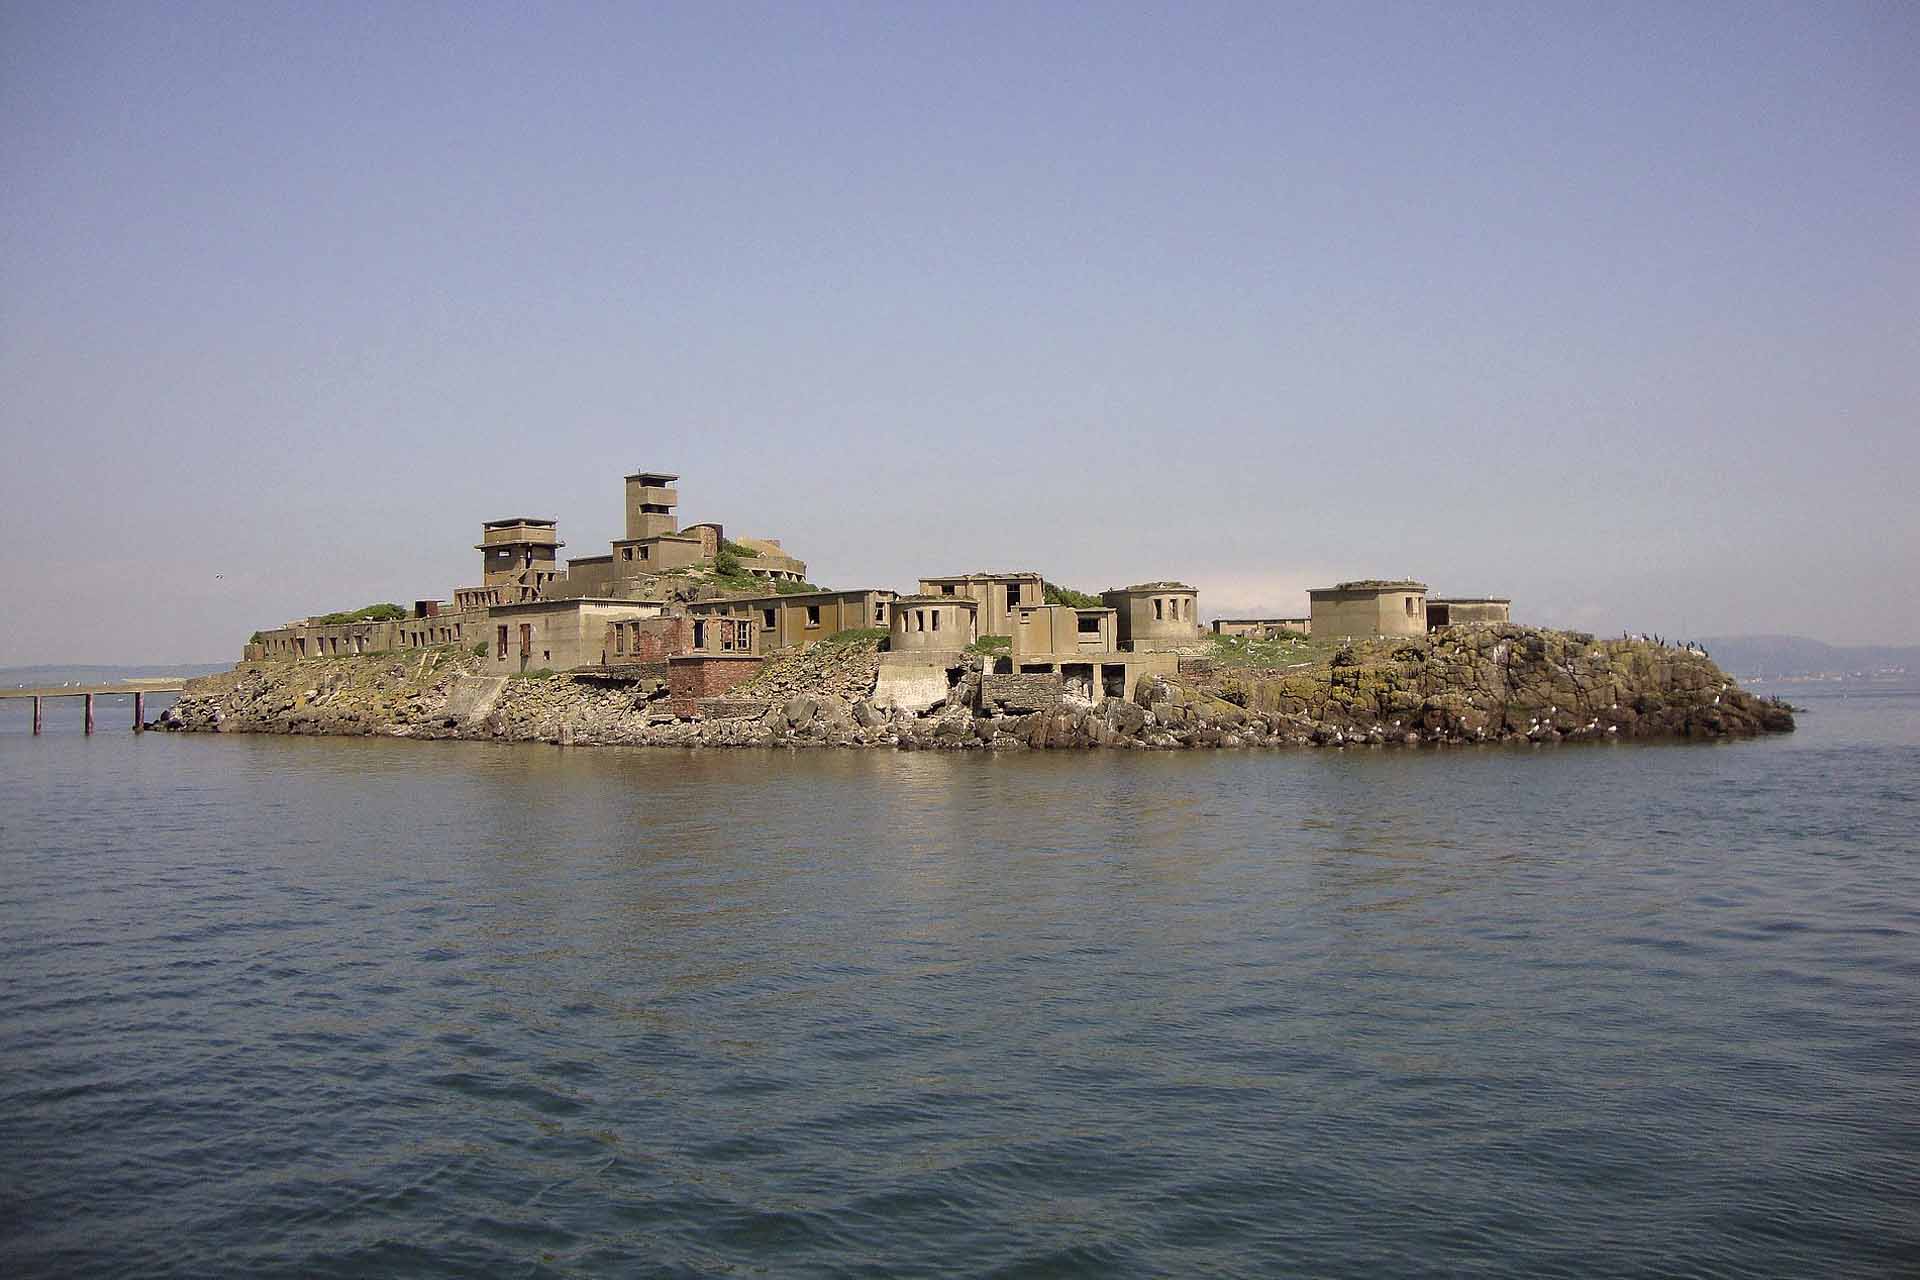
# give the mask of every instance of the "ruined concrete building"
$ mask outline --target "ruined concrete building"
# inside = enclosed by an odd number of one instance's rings
[[[1321,638],[1418,635],[1465,623],[1503,623],[1509,621],[1511,601],[1496,597],[1429,597],[1427,584],[1408,579],[1364,579],[1309,591],[1311,610],[1310,635]]]
[[[419,599],[406,617],[397,609],[309,618],[256,634],[245,648],[247,659],[337,656],[448,646],[469,648],[492,677],[564,672],[633,684],[663,715],[692,716],[750,680],[770,654],[797,652],[838,634],[886,632],[872,699],[877,707],[923,712],[970,688],[987,706],[1039,709],[1069,698],[1127,697],[1142,677],[1176,672],[1180,653],[1203,640],[1196,589],[1179,581],[1153,581],[1106,590],[1098,608],[1047,603],[1047,584],[1037,571],[986,571],[920,578],[914,595],[877,588],[831,591],[806,587],[807,566],[771,538],[729,538],[718,521],[679,525],[677,475],[642,470],[624,476],[624,536],[610,542],[608,554],[558,559],[564,544],[554,518],[517,516],[483,522],[479,582],[454,588],[451,600]],[[1215,619],[1214,635],[1248,637],[1410,635],[1454,625],[1507,620],[1509,601],[1494,597],[1428,597],[1424,583],[1370,578],[1313,590],[1309,618]],[[744,592],[746,583],[767,585],[764,593]]]
[[[1212,633],[1217,636],[1240,637],[1264,640],[1278,639],[1285,635],[1306,636],[1311,634],[1311,617],[1291,617],[1287,618],[1215,618],[1211,624]]]

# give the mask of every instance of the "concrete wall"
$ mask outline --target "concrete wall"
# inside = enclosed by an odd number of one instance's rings
[[[1104,697],[1132,697],[1141,678],[1151,675],[1171,676],[1177,673],[1179,657],[1171,652],[1121,652],[1097,654],[1060,655],[1048,658],[1029,658],[1016,661],[1010,657],[998,658],[994,664],[994,674],[1032,675],[1049,672],[1058,674],[1062,679],[1065,691],[1083,699],[1097,701]]]
[[[977,638],[976,623],[978,607],[971,598],[960,595],[948,596],[917,596],[897,600],[892,608],[889,632],[889,649],[895,653],[962,651]]]
[[[534,569],[558,573],[560,569],[555,546],[521,543],[504,546],[488,545],[483,550],[483,582],[487,585],[519,585],[527,570]]]
[[[694,602],[686,607],[692,616],[732,616],[752,619],[760,628],[758,647],[763,654],[779,649],[804,648],[839,631],[885,627],[893,595],[891,591],[863,590],[843,592],[827,592]]]
[[[614,594],[612,557],[607,555],[569,559],[566,578],[556,583],[544,594],[550,599],[593,598],[611,598]]]
[[[1272,619],[1215,619],[1211,625],[1214,634],[1225,636],[1244,636],[1259,639],[1271,639],[1286,635],[1309,635],[1311,629],[1310,618],[1276,618]]]
[[[1088,653],[1106,653],[1118,650],[1117,613],[1110,609],[1077,609],[1069,606],[1047,605],[1023,606],[1014,611],[1011,653],[1016,659]]]
[[[1197,617],[1197,593],[1191,588],[1170,584],[1163,586],[1115,589],[1104,592],[1102,598],[1105,605],[1116,610],[1118,640],[1121,647],[1142,652],[1163,650],[1197,644],[1202,634]]]
[[[1426,605],[1428,629],[1471,623],[1505,623],[1510,621],[1510,601],[1494,599],[1450,599],[1429,597]]]
[[[503,606],[490,611],[483,674],[502,675],[539,670],[566,671],[577,667],[605,665],[609,623],[659,616],[660,604],[648,602],[562,600]],[[501,654],[501,635],[505,634],[505,654]]]
[[[1014,624],[1013,609],[1019,604],[1041,604],[1044,598],[1044,579],[1037,573],[959,575],[921,578],[917,593],[924,595],[956,595],[973,599],[978,606],[976,625],[980,636],[1011,636]]]
[[[1424,590],[1396,586],[1378,589],[1366,588],[1346,590],[1335,588],[1316,589],[1310,592],[1311,634],[1320,639],[1347,637],[1418,635],[1426,632],[1426,599]]]
[[[703,563],[703,543],[698,536],[686,537],[675,535],[616,541],[611,545],[615,576],[660,572],[697,565]]]
[[[678,503],[677,489],[668,484],[649,484],[650,480],[665,480],[666,476],[650,476],[643,472],[625,477],[626,539],[635,540],[676,532],[678,527],[677,507]],[[647,510],[651,507],[665,510]]]

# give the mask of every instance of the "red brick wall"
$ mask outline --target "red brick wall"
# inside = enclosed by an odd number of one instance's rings
[[[661,662],[676,655],[690,652],[692,647],[692,621],[683,617],[660,617],[631,622],[609,624],[603,646],[608,666]],[[617,629],[625,632],[625,652],[620,652],[615,636]],[[637,642],[633,631],[636,625],[639,630]]]
[[[668,710],[677,717],[691,717],[695,712],[697,699],[722,694],[756,675],[761,663],[760,658],[679,656],[670,662],[668,672]]]

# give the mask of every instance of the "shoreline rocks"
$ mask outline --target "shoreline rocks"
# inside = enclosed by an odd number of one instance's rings
[[[456,648],[356,656],[244,662],[228,672],[195,680],[153,727],[180,731],[309,734],[683,747],[885,747],[904,750],[1233,749],[1745,737],[1793,729],[1791,711],[1741,689],[1704,655],[1635,640],[1597,641],[1585,635],[1500,624],[1454,628],[1431,636],[1358,641],[1291,668],[1264,671],[1191,660],[1178,676],[1143,677],[1129,697],[1073,698],[1033,711],[982,700],[983,657],[957,668],[948,699],[921,715],[873,702],[879,656],[869,647],[784,656],[711,709],[724,716],[675,720],[649,684],[569,677],[482,677],[471,654]]]

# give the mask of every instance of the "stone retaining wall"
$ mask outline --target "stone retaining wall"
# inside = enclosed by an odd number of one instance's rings
[[[989,674],[982,679],[982,705],[1014,713],[1033,712],[1052,709],[1062,701],[1064,689],[1062,677],[1058,672]]]

